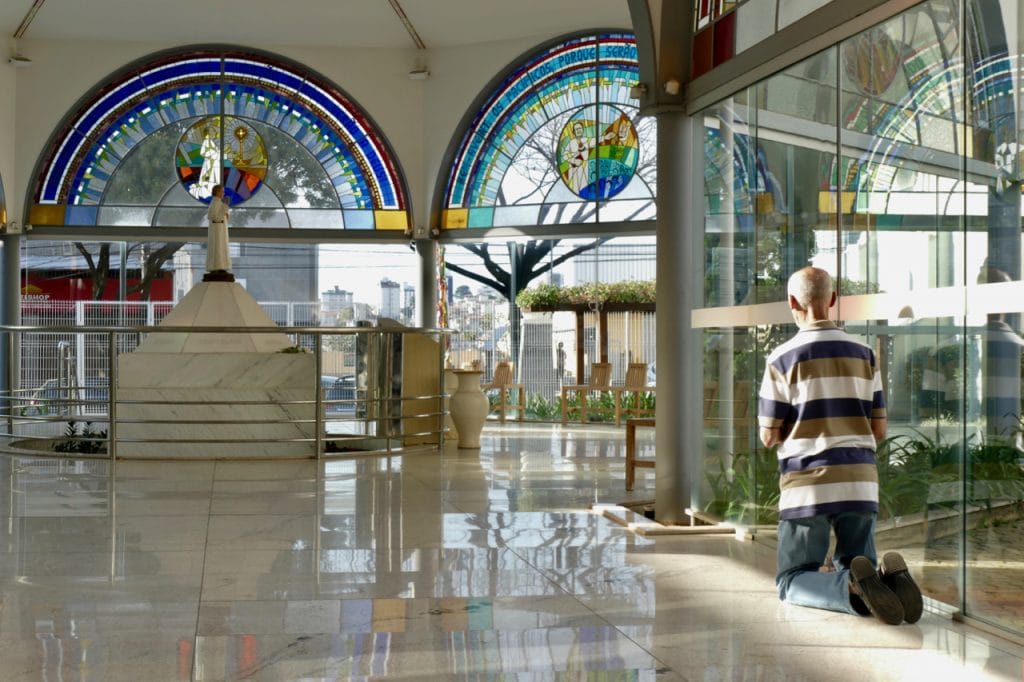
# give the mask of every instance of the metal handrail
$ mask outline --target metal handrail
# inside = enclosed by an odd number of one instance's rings
[[[372,334],[417,334],[426,335],[433,334],[448,335],[456,333],[455,330],[444,328],[406,327],[395,328],[369,327],[293,327],[275,326],[268,327],[192,326],[148,325],[130,326],[48,326],[0,325],[0,332],[63,333],[79,334],[138,333],[269,333],[289,335],[306,334],[321,336]]]
[[[52,326],[0,325],[0,333],[15,336],[38,334],[100,335],[106,337],[106,386],[78,387],[79,392],[93,388],[108,391],[105,398],[81,398],[60,401],[42,396],[32,397],[33,389],[17,389],[0,392],[0,419],[6,418],[7,432],[0,437],[53,440],[54,434],[36,435],[16,433],[18,427],[45,430],[55,424],[80,421],[106,427],[107,458],[117,459],[119,443],[197,443],[208,444],[291,443],[314,442],[316,457],[323,457],[325,441],[383,440],[387,451],[392,452],[394,440],[435,436],[438,448],[443,446],[445,433],[443,337],[454,332],[448,329],[403,327],[399,328],[362,327],[344,328],[304,327],[150,326]],[[119,348],[126,337],[167,333],[212,334],[282,334],[292,337],[313,337],[314,372],[312,400],[216,400],[124,399],[119,396],[118,367]],[[361,336],[423,335],[436,337],[438,343],[438,393],[407,395],[364,395],[351,398],[327,399],[321,384],[323,368],[323,338],[329,336]],[[128,438],[119,436],[119,426],[140,424],[165,425],[265,425],[278,424],[315,425],[312,437],[284,438],[190,438],[186,435],[171,437]],[[124,418],[119,415],[119,408],[128,405],[237,406],[313,406],[313,417],[292,417],[285,419],[185,419]],[[383,370],[380,385],[371,390],[393,390],[392,355],[385,344],[380,366],[370,366],[371,373]],[[73,410],[75,414],[17,414],[30,399],[33,405],[64,404]],[[396,407],[411,402],[436,400],[439,410],[417,408],[415,414],[396,414]],[[326,434],[326,423],[362,425],[362,433]],[[83,361],[68,354],[66,347],[61,357],[62,369]],[[435,428],[424,430],[422,420],[437,419]],[[13,371],[18,365],[16,357],[2,358]],[[100,441],[91,431],[89,436],[76,436],[82,441]],[[410,420],[420,420],[419,426],[407,431],[405,427]],[[87,412],[99,406],[106,407],[106,414]],[[8,373],[16,386],[18,372]],[[332,414],[328,409],[345,406]]]

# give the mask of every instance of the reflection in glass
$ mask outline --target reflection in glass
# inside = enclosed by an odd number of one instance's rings
[[[903,551],[926,594],[1016,632],[1024,631],[1024,622],[1011,597],[1024,589],[1024,557],[1019,550],[1024,494],[1024,447],[1022,431],[1021,206],[1024,169],[1020,147],[1019,94],[1021,40],[1017,25],[1006,20],[1019,14],[1019,1],[935,0],[922,3],[705,111],[705,307],[737,308],[736,320],[749,319],[748,303],[785,301],[784,277],[808,262],[832,272],[839,286],[839,321],[877,351],[889,408],[889,437],[878,449],[880,505],[878,548]],[[749,475],[741,437],[709,427],[728,385],[738,392],[747,380],[745,351],[760,360],[788,335],[783,325],[705,329],[705,454],[703,459],[706,507],[721,516],[741,519],[768,482]],[[756,237],[748,237],[747,221],[752,220]]]
[[[773,334],[765,329],[717,328],[705,330],[704,343],[703,431],[705,448],[702,505],[704,511],[715,517],[746,524],[774,523],[777,519],[778,482],[777,475],[778,465],[774,458],[756,444],[756,407],[753,401],[760,372],[761,347]]]

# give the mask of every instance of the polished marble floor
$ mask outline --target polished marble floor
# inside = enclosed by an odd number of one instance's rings
[[[621,429],[495,425],[486,427],[480,452],[450,448],[443,453],[315,462],[102,462],[0,455],[0,680],[361,680],[366,679],[485,680],[1020,680],[1024,674],[1021,647],[930,612],[915,626],[886,627],[871,619],[785,606],[775,598],[771,548],[725,536],[641,538],[588,510],[591,504],[623,501],[624,459]],[[654,472],[641,470],[636,496],[651,496]]]

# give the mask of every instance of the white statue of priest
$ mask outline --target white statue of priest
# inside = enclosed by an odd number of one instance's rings
[[[230,212],[227,201],[224,197],[224,186],[218,183],[212,189],[212,199],[208,209],[208,218],[209,224],[206,266],[207,276],[204,276],[204,281],[235,281],[230,272],[231,266],[228,243],[228,230],[227,225]],[[216,276],[210,278],[211,273]]]

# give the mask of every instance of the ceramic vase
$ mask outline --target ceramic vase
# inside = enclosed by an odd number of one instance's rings
[[[480,448],[480,435],[489,410],[489,402],[482,390],[480,382],[483,372],[475,370],[453,370],[458,380],[458,386],[450,401],[451,415],[458,433],[458,448]]]

